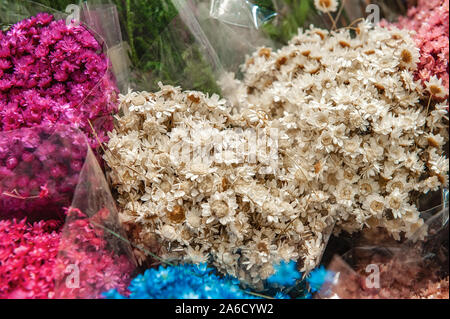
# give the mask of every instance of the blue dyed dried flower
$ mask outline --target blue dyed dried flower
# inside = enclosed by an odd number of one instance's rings
[[[312,271],[310,273],[306,280],[308,283],[310,287],[312,292],[320,291],[324,283],[328,282],[328,283],[332,281],[334,276],[334,273],[330,271],[327,271],[324,266],[320,266]]]
[[[132,299],[253,299],[255,298],[239,287],[237,282],[228,277],[222,278],[217,276],[215,270],[204,264],[194,265],[186,264],[183,265],[154,268],[146,270],[144,274],[139,275],[133,280],[128,288],[130,292],[129,298]],[[111,290],[103,294],[104,297],[110,299],[121,299],[126,298],[118,293],[116,290]]]
[[[287,287],[295,285],[296,281],[301,278],[301,273],[297,270],[295,261],[285,262],[283,261],[279,264],[274,266],[275,272],[272,276],[267,279],[267,284]]]

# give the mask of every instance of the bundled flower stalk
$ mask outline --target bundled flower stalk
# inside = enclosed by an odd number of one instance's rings
[[[0,31],[0,132],[26,127],[32,127],[40,124],[50,126],[56,123],[65,124],[83,131],[90,137],[90,143],[93,148],[98,147],[98,141],[102,142],[106,141],[106,133],[113,125],[111,113],[116,111],[117,107],[116,99],[117,89],[108,70],[108,59],[102,51],[102,46],[84,26],[67,26],[64,20],[55,20],[51,14],[42,13],[21,21],[12,26],[6,31]],[[92,122],[99,138],[94,137],[89,122]]]
[[[129,283],[132,265],[124,255],[120,256],[116,255],[110,251],[105,240],[102,230],[92,225],[91,220],[87,218],[78,209],[68,209],[69,218],[75,214],[81,217],[66,226],[68,236],[61,232],[62,222],[53,220],[36,222],[30,225],[25,219],[19,220],[0,220],[0,298],[28,299],[67,298],[100,298],[102,292],[114,288],[124,294]],[[73,272],[76,265],[80,275],[78,287],[65,286],[67,272]],[[105,215],[105,211],[100,211],[98,215]]]
[[[274,272],[273,265],[281,261],[298,260],[300,271],[308,271],[316,267],[324,247],[327,231],[336,223],[336,230],[359,231],[365,226],[386,228],[397,240],[403,234],[409,237],[424,224],[414,203],[417,194],[426,193],[448,183],[448,160],[443,154],[443,146],[448,139],[446,105],[438,102],[441,86],[429,86],[427,92],[413,79],[419,60],[419,51],[407,31],[373,28],[365,22],[358,25],[355,37],[346,28],[333,32],[313,28],[300,32],[287,46],[276,52],[261,47],[243,66],[244,79],[240,81],[230,76],[221,83],[234,108],[230,111],[224,100],[191,91],[183,92],[178,88],[163,85],[157,93],[133,92],[121,97],[122,116],[117,117],[118,125],[113,132],[104,158],[111,169],[110,176],[117,193],[123,219],[136,243],[159,249],[162,258],[179,258],[196,263],[210,260],[219,270],[256,287]],[[257,144],[262,137],[266,143]]]
[[[298,202],[318,198],[303,212],[305,221],[318,214],[336,221],[336,234],[341,230],[352,232],[360,230],[365,226],[386,228],[397,240],[403,234],[408,238],[423,224],[415,203],[417,196],[448,185],[448,161],[442,149],[448,139],[448,116],[446,104],[439,102],[447,90],[439,83],[427,83],[426,89],[413,78],[420,59],[419,52],[408,32],[394,28],[389,30],[363,22],[355,28],[355,37],[346,28],[333,32],[314,28],[300,32],[288,45],[275,52],[263,47],[249,58],[243,67],[244,79],[240,81],[229,77],[221,83],[237,109],[248,106],[243,112],[263,113],[270,120],[288,133],[290,146],[285,156],[294,160],[281,169],[290,187],[297,190]]]
[[[400,17],[398,22],[395,26],[415,31],[413,37],[420,51],[420,58],[418,62],[418,67],[415,73],[415,78],[420,79],[422,83],[431,82],[444,86],[447,90],[440,96],[444,99],[448,98],[449,80],[449,71],[448,67],[449,59],[449,0],[437,0],[429,1],[419,0],[417,6],[410,8],[406,17]],[[390,25],[384,22],[385,25]]]
[[[143,245],[165,259],[176,258],[195,263],[210,261],[221,271],[253,285],[262,285],[262,281],[273,273],[273,264],[298,258],[297,246],[306,240],[306,245],[314,245],[316,238],[309,238],[309,230],[296,223],[297,230],[290,236],[282,233],[287,231],[298,210],[282,198],[289,193],[277,191],[277,179],[272,170],[274,166],[273,150],[279,139],[271,138],[272,133],[269,127],[256,131],[248,124],[252,120],[247,115],[231,114],[224,101],[215,96],[209,97],[200,92],[188,91],[183,93],[180,88],[161,85],[161,91],[155,93],[133,92],[121,97],[122,116],[117,116],[117,126],[110,135],[110,140],[104,158],[111,170],[109,174],[113,186],[118,193],[118,201],[121,208],[121,218],[136,244]],[[256,136],[265,146],[253,151],[251,144]],[[318,252],[306,258],[317,258]],[[272,150],[265,152],[267,146]]]

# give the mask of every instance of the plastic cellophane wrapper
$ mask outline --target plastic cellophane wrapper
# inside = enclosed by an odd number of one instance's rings
[[[273,43],[261,34],[260,27],[273,16],[274,12],[263,10],[248,1],[175,1],[171,2],[178,12],[177,17],[162,31],[159,37],[152,39],[152,51],[156,52],[158,58],[149,74],[134,72],[133,76],[135,81],[132,86],[135,89],[152,91],[158,89],[158,82],[181,87],[185,90],[198,90],[210,93],[220,93],[220,88],[216,82],[217,77],[226,70],[238,70],[244,56],[254,51],[259,46]]]
[[[0,72],[2,84],[24,77],[25,83],[19,82],[0,87],[0,216],[17,217],[19,213],[31,217],[44,207],[50,217],[70,202],[86,152],[82,134],[86,135],[90,145],[98,155],[101,144],[107,141],[107,133],[113,129],[113,115],[118,109],[116,78],[121,87],[128,87],[128,68],[126,54],[118,49],[122,42],[115,5],[96,5],[77,7],[81,21],[70,20],[69,15],[30,1],[12,1],[4,0],[1,4],[0,23],[2,27],[2,55],[5,65]],[[69,38],[60,38],[38,57],[31,58],[22,51],[28,44],[39,45],[27,38],[34,32],[44,38],[57,36],[57,30],[65,30]],[[26,78],[28,73],[20,68],[14,68],[15,63],[30,63],[38,75],[37,80]],[[72,51],[64,61],[49,62],[56,48]],[[8,32],[12,28],[19,28],[24,35],[19,42],[15,37],[15,33]],[[78,65],[70,70],[70,62]],[[54,69],[49,71],[43,70],[43,66]],[[78,66],[79,60],[88,61]],[[107,54],[118,51],[110,58]],[[15,69],[16,73],[11,74],[10,69]]]
[[[145,89],[154,93],[146,93],[133,92],[124,99],[124,111],[129,114],[136,114],[136,118],[142,115],[143,110],[154,111],[153,105],[161,106],[166,102],[175,108],[184,103],[191,106],[204,100],[200,93],[191,91],[183,92],[186,96],[185,100],[180,99],[173,103],[173,95],[179,95],[178,90],[161,84],[179,86],[183,90],[196,90],[211,94],[220,93],[231,104],[237,108],[232,110],[247,115],[244,125],[255,125],[267,123],[269,116],[258,110],[259,104],[250,102],[246,105],[233,97],[240,94],[245,95],[263,89],[241,86],[243,90],[238,92],[237,86],[232,85],[243,78],[243,72],[248,72],[248,77],[258,85],[267,84],[267,99],[261,103],[270,104],[269,100],[273,98],[273,109],[269,109],[276,118],[283,110],[280,106],[286,97],[281,89],[279,95],[276,87],[266,73],[281,71],[289,59],[294,59],[298,56],[298,52],[289,52],[288,48],[300,46],[302,42],[292,43],[278,51],[285,43],[277,43],[269,38],[264,34],[263,26],[269,19],[281,16],[286,8],[282,7],[277,14],[265,11],[248,1],[243,0],[229,1],[203,1],[199,0],[185,1],[174,0],[173,3],[180,14],[155,42],[155,51],[160,53],[160,62],[151,74],[143,76],[147,79]],[[122,197],[123,211],[134,212],[126,217],[126,222],[130,227],[130,233],[145,234],[135,236],[138,242],[149,242],[155,241],[164,246],[160,251],[166,253],[172,246],[167,244],[166,238],[174,242],[177,234],[172,226],[160,229],[156,233],[146,232],[136,219],[134,208]],[[307,259],[309,263],[306,268],[300,261],[297,265],[305,270],[305,276],[315,267],[319,265],[330,235],[335,225],[331,218],[327,220],[325,218],[321,221],[326,224],[324,231],[317,235],[318,246],[313,244],[314,258]],[[323,39],[325,32],[328,36],[331,26],[326,14],[319,15],[313,15],[311,19],[316,22],[316,26],[326,28],[316,31],[300,30],[311,37]],[[188,214],[181,204],[174,207],[168,207],[168,219],[173,218],[176,223],[183,221]],[[352,10],[352,5],[357,1],[348,1],[345,8],[349,10],[349,23],[365,15],[360,13],[360,9],[365,9],[365,5],[359,0],[357,10]],[[126,185],[122,185],[118,177],[114,175],[120,160],[109,154],[113,179],[117,184],[121,194],[126,193]],[[258,62],[266,67],[252,79],[253,74],[248,65],[258,66]],[[150,201],[152,205],[156,205],[150,195],[146,194],[141,203],[144,207]],[[284,49],[293,55],[289,57],[274,58],[275,54],[279,54]],[[311,170],[319,172],[323,168],[321,158]],[[244,267],[238,270],[245,274],[239,278],[247,278],[251,271],[249,266],[246,271]],[[125,123],[118,130],[128,131],[117,133],[127,135],[130,129]],[[276,81],[289,83],[287,77],[280,76]],[[298,69],[298,73],[305,72],[306,64]],[[122,152],[115,141],[111,146],[117,147],[118,153]],[[318,71],[311,68],[308,72],[315,75]],[[228,264],[220,270],[227,274]],[[183,249],[172,252],[178,257]],[[249,277],[258,278],[258,270]],[[398,236],[407,226],[392,235]],[[272,65],[266,65],[264,59],[272,61]],[[275,83],[286,89],[286,83]],[[258,75],[267,83],[258,82]],[[151,192],[146,190],[139,194],[140,196]],[[172,118],[167,126],[173,128]],[[250,286],[262,288],[253,282]],[[225,178],[224,189],[229,187]],[[364,222],[357,221],[361,224],[359,231],[363,227]],[[301,53],[306,57],[312,52]],[[289,98],[295,99],[295,91]],[[320,105],[323,101],[315,101],[316,105]],[[341,46],[351,45],[344,41]],[[328,21],[321,25],[320,19]],[[337,26],[346,26],[339,21]],[[296,70],[291,72],[290,76],[294,76]],[[294,35],[301,31],[295,29]],[[138,90],[145,87],[137,85]],[[229,73],[234,73],[233,77],[229,77]],[[145,121],[135,120],[141,124]],[[144,167],[142,175],[146,173]],[[150,177],[154,173],[149,171]],[[249,198],[253,194],[248,192]],[[353,216],[348,219],[359,218]],[[276,1],[279,7],[281,2]],[[165,102],[159,105],[160,100]],[[125,170],[130,169],[124,165]],[[352,26],[357,26],[356,21]],[[147,121],[143,126],[151,122]],[[129,173],[134,175],[136,171]],[[193,255],[198,252],[194,250]],[[228,262],[233,265],[237,263]],[[170,110],[168,112],[178,112]],[[297,171],[299,175],[303,174]],[[150,123],[147,128],[151,127]]]
[[[57,262],[58,274],[55,291],[57,298],[101,298],[103,293],[111,289],[117,289],[120,293],[125,293],[131,279],[132,274],[135,268],[135,262],[131,251],[131,247],[119,222],[115,203],[103,174],[93,153],[89,150],[80,177],[80,181],[77,186],[72,204],[67,213],[66,221],[62,230]]]
[[[129,277],[134,268],[134,262],[119,224],[113,200],[99,164],[101,144],[107,141],[107,133],[113,128],[113,115],[118,110],[116,78],[112,71],[117,72],[120,86],[127,86],[127,69],[123,65],[112,68],[107,56],[110,52],[104,38],[106,34],[103,23],[115,14],[115,7],[84,8],[81,15],[82,21],[68,20],[68,15],[29,1],[5,1],[1,1],[0,22],[2,29],[1,33],[3,67],[0,73],[2,82],[0,93],[0,216],[0,297],[8,298],[102,298],[101,293],[109,289],[115,288],[121,291],[127,286]],[[85,55],[87,63],[82,70],[70,70],[71,59],[64,59],[63,64],[51,63],[52,72],[61,71],[56,82],[36,83],[32,81],[7,86],[11,73],[6,69],[19,70],[12,65],[23,58],[43,72],[41,63],[49,62],[48,58],[34,59],[22,54],[26,43],[37,46],[40,42],[28,41],[27,36],[34,32],[49,37],[46,28],[58,29],[51,36],[63,30],[70,39],[57,40],[55,46],[60,45],[66,50],[76,50],[85,45],[77,54]],[[116,34],[107,39],[113,46],[120,44],[120,30],[115,19],[111,21],[106,29]],[[19,28],[23,37],[16,39],[10,28]],[[115,64],[119,66],[122,53],[115,54]],[[38,54],[53,54],[51,46],[45,50]],[[90,21],[96,28],[91,27],[83,21]],[[22,118],[17,118],[18,114],[27,114]],[[115,242],[116,236],[120,237],[120,243]],[[14,235],[21,240],[12,240]]]
[[[321,299],[449,299],[449,255],[448,190],[443,190],[443,204],[423,212],[422,215],[426,222],[411,239],[399,243],[388,238],[382,231],[374,230],[361,240],[356,240],[353,248],[341,255],[334,255],[327,267],[327,275],[322,286],[314,297]],[[420,240],[425,233],[425,238]]]
[[[115,5],[107,3],[101,3],[101,1],[89,1],[82,4],[82,12],[81,20],[92,28],[96,33],[100,35],[107,45],[107,53],[111,63],[113,73],[115,77],[115,81],[120,91],[128,91],[130,84],[130,65],[131,63],[128,54],[129,47],[126,42],[123,41],[120,26],[117,9]]]
[[[11,131],[0,132],[0,218],[17,218],[28,217],[29,221],[35,221],[45,219],[64,219],[63,208],[70,205],[86,155],[88,144],[85,136],[81,131],[71,128],[66,125],[57,125],[52,127],[42,126],[30,128],[23,128]]]
[[[13,170],[2,169],[0,181],[0,298],[101,298],[103,292],[113,288],[125,294],[135,264],[129,244],[117,218],[115,203],[97,159],[89,145],[88,140],[82,131],[62,125],[51,128],[45,127],[24,128],[0,134],[0,141],[9,141],[9,149],[26,155]]]

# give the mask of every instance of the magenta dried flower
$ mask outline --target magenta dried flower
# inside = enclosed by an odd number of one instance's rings
[[[96,298],[100,296],[102,292],[112,289],[116,289],[123,293],[127,293],[127,287],[131,280],[131,274],[134,269],[134,266],[126,251],[121,251],[117,248],[121,244],[115,244],[118,238],[112,237],[109,231],[113,231],[114,226],[107,224],[110,217],[110,211],[105,208],[101,209],[94,215],[90,217],[78,209],[72,208],[67,209],[67,222],[62,231],[60,247],[60,254],[58,260],[58,266],[61,270],[58,274],[59,287],[56,292],[57,298]],[[73,289],[65,285],[67,273],[67,266],[76,264],[79,270],[80,281],[80,288]]]
[[[88,149],[88,142],[86,137],[81,131],[62,125],[56,125],[50,128],[46,126],[39,126],[32,128],[26,128],[5,132],[0,132],[0,218],[18,218],[27,217],[29,221],[37,221],[43,219],[56,219],[65,220],[61,209],[70,205]]]
[[[112,114],[117,111],[116,99],[118,91],[108,71],[109,62],[102,50],[102,46],[84,26],[67,27],[64,20],[54,20],[53,16],[46,13],[40,13],[35,16],[18,22],[5,32],[0,30],[0,131],[6,131],[43,124],[49,126],[57,123],[69,125],[79,129],[88,135],[90,144],[94,148],[99,147],[98,141],[103,142],[107,141],[107,131],[112,128]],[[99,137],[94,136],[89,121],[91,121]]]

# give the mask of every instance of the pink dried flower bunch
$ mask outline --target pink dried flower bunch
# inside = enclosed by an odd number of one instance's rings
[[[131,280],[131,276],[134,266],[130,261],[129,255],[124,251],[119,250],[121,238],[111,237],[109,232],[105,231],[105,227],[112,231],[113,226],[108,226],[108,220],[110,216],[109,210],[105,208],[100,210],[93,216],[89,217],[78,209],[70,208],[67,214],[68,223],[64,226],[60,247],[59,267],[64,266],[58,274],[60,282],[65,283],[68,274],[66,270],[68,265],[77,265],[80,277],[80,288],[70,289],[63,284],[57,294],[57,298],[66,298],[70,299],[85,298],[99,298],[103,292],[112,289],[116,289],[122,293],[128,294],[127,288]]]
[[[399,21],[396,25],[401,28],[405,28],[417,32],[414,36],[415,41],[420,51],[420,60],[416,74],[416,79],[422,80],[422,83],[429,81],[432,76],[437,76],[448,91],[446,97],[448,97],[449,79],[449,0],[419,0],[417,6],[410,8],[406,17],[400,17]]]
[[[111,114],[117,111],[117,89],[108,71],[108,59],[102,51],[101,45],[84,26],[67,26],[64,20],[55,20],[51,14],[40,13],[35,16],[18,22],[5,32],[0,31],[0,131],[5,131],[42,124],[49,126],[55,123],[62,123],[79,128],[90,136],[90,142],[93,149],[99,145],[92,133],[88,120],[94,123],[100,141],[107,141],[106,132],[112,129],[113,125]]]
[[[32,128],[22,128],[14,131],[0,132],[0,218],[18,218],[27,217],[29,221],[35,221],[52,218],[63,219],[62,208],[69,206],[87,153],[88,143],[84,134],[78,130],[62,125],[57,125],[52,127],[40,126]]]
[[[12,220],[0,220],[0,298],[34,298],[38,299],[47,298],[52,298],[54,294],[56,267],[56,258],[61,235],[56,231],[58,224],[51,221],[42,221],[32,224],[28,224],[24,218],[22,221]]]
[[[0,298],[18,298],[22,299],[55,298],[100,298],[102,292],[111,289],[117,289],[124,293],[130,281],[131,264],[125,256],[119,256],[110,251],[102,232],[94,229],[87,218],[71,221],[66,227],[74,235],[60,231],[61,223],[54,221],[42,221],[32,224],[28,224],[25,219],[19,221],[15,220],[0,220]],[[69,265],[76,265],[80,271],[79,288],[68,288],[65,284],[65,275]]]

